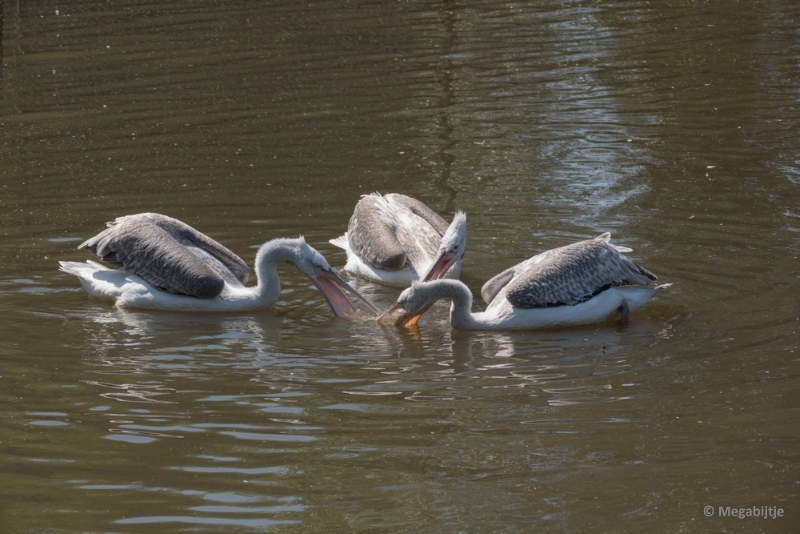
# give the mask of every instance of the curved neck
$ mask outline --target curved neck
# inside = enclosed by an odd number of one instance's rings
[[[467,330],[480,329],[482,324],[478,319],[471,311],[473,300],[472,294],[467,286],[463,283],[457,280],[445,279],[441,279],[433,282],[428,282],[431,286],[431,301],[443,299],[451,300],[450,320],[453,327]]]
[[[475,315],[471,311],[473,302],[473,298],[471,292],[465,284],[459,282],[458,289],[452,298],[451,308],[450,312],[451,326],[458,329],[469,330],[479,328],[480,324]]]
[[[295,263],[296,255],[292,247],[283,239],[274,239],[261,246],[257,253],[255,263],[255,270],[257,278],[257,284],[254,290],[256,298],[267,302],[270,307],[278,298],[280,294],[280,282],[277,270],[277,263]]]

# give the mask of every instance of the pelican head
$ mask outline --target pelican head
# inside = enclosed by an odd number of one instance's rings
[[[442,278],[453,265],[461,260],[465,252],[467,240],[467,233],[466,214],[459,210],[455,215],[450,225],[443,236],[441,242],[436,258],[422,278],[421,281],[425,282]]]
[[[415,315],[427,305],[430,303],[430,297],[425,290],[429,285],[424,283],[413,283],[411,287],[405,289],[399,296],[397,300],[398,307],[401,307],[407,315]]]
[[[446,280],[439,280],[430,282],[415,282],[408,288],[403,291],[394,303],[377,318],[379,322],[386,315],[400,309],[402,312],[395,322],[395,326],[406,327],[416,325],[422,315],[438,300],[448,293],[446,289],[448,282],[455,282]]]
[[[322,254],[311,246],[307,244],[303,236],[296,239],[286,239],[288,247],[291,251],[291,259],[287,259],[287,263],[292,263],[304,274],[310,277],[320,272],[332,271],[332,269]]]
[[[347,316],[355,313],[356,309],[342,290],[342,288],[360,300],[376,314],[380,311],[366,298],[339,277],[320,252],[307,244],[302,236],[297,239],[286,239],[286,247],[291,254],[286,261],[295,265],[302,273],[306,275],[325,298],[335,315],[340,316]]]

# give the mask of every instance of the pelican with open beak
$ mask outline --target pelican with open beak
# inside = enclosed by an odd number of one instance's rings
[[[356,308],[343,291],[347,291],[377,314],[377,308],[336,274],[322,255],[300,238],[281,238],[268,241],[259,248],[255,262],[257,285],[246,287],[251,271],[238,256],[217,242],[177,219],[154,213],[144,213],[117,218],[109,224],[107,229],[77,247],[86,248],[101,260],[122,268],[112,269],[90,260],[83,262],[60,262],[60,270],[77,276],[91,297],[112,302],[122,307],[199,312],[231,312],[250,311],[270,308],[280,295],[280,282],[276,266],[281,263],[292,264],[308,277],[323,295],[336,316],[348,316],[356,313]]]
[[[355,275],[394,287],[407,287],[414,281],[427,281],[442,278],[458,278],[466,245],[466,214],[458,211],[450,224],[419,200],[400,194],[381,195],[374,193],[362,197],[356,206],[346,233],[330,242],[344,249],[347,254],[347,262],[343,270]]]

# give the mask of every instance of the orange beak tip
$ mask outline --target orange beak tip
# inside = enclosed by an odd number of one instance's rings
[[[405,328],[416,327],[418,322],[422,315],[421,313],[416,315],[408,316],[404,315],[399,318],[395,323],[395,325],[401,328]]]

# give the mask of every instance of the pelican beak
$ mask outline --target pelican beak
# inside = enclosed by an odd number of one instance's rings
[[[399,302],[395,302],[388,308],[382,313],[381,313],[376,317],[376,321],[380,323],[383,317],[389,314],[397,309],[401,306]]]
[[[395,326],[403,328],[409,328],[416,325],[419,320],[424,312],[411,315],[403,314],[399,317],[395,323]]]
[[[309,277],[316,287],[323,295],[333,312],[337,316],[344,317],[352,315],[356,313],[357,309],[342,290],[342,288],[361,301],[371,310],[376,314],[380,312],[375,305],[344,281],[332,271],[322,271],[313,276]]]
[[[449,250],[441,250],[435,260],[428,269],[421,281],[425,282],[442,278],[449,269],[459,258],[459,255]]]
[[[395,326],[403,328],[409,328],[417,325],[417,323],[421,317],[433,304],[432,303],[425,306],[415,314],[410,314],[403,312],[394,323]],[[377,318],[378,322],[383,317],[388,314],[399,308],[403,309],[402,305],[398,302],[395,302]]]

